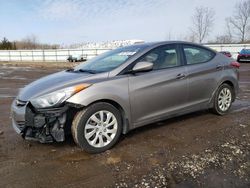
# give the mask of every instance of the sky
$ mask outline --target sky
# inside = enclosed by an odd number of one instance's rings
[[[183,40],[190,32],[192,25],[192,16],[196,7],[203,6],[212,8],[215,12],[215,20],[213,29],[208,39],[212,39],[216,36],[225,32],[225,18],[233,15],[235,4],[241,0],[0,0],[0,39],[5,37],[11,40],[20,40],[30,35],[35,35],[41,43],[54,43],[64,45],[87,42],[96,42],[116,40],[137,39],[148,41],[177,40]]]

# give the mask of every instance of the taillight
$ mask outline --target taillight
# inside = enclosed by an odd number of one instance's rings
[[[235,62],[231,62],[230,65],[235,68],[240,68],[240,63],[233,61]]]

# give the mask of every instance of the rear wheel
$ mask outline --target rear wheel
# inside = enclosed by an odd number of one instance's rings
[[[77,114],[73,121],[72,126],[72,134],[75,141],[78,145],[86,151],[90,153],[99,153],[109,149],[117,142],[121,134],[122,129],[122,125],[121,116],[119,110],[112,105],[107,103],[97,103],[88,107],[82,111]]]
[[[216,114],[221,115],[225,115],[229,110],[232,104],[233,100],[233,89],[230,85],[223,83],[218,89],[215,95],[214,100],[214,105],[213,110]]]

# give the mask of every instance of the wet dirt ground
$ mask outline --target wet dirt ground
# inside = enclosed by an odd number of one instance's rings
[[[19,67],[8,65],[0,65],[0,187],[16,187],[20,188],[35,187],[107,187],[228,187],[250,187],[250,64],[242,64],[240,71],[240,92],[229,114],[222,117],[212,114],[208,111],[202,111],[175,118],[134,130],[122,137],[117,145],[112,149],[101,154],[91,155],[84,152],[75,145],[72,138],[68,138],[64,143],[42,144],[34,142],[26,141],[16,134],[12,128],[10,120],[10,106],[19,89],[34,80],[51,73],[61,70],[60,68],[53,68]]]

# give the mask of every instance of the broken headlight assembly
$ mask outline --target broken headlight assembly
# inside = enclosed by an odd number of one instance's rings
[[[45,108],[57,106],[61,104],[69,98],[75,94],[89,87],[91,85],[89,84],[81,84],[71,87],[70,87],[53,92],[39,97],[31,100],[31,104],[36,108]]]

